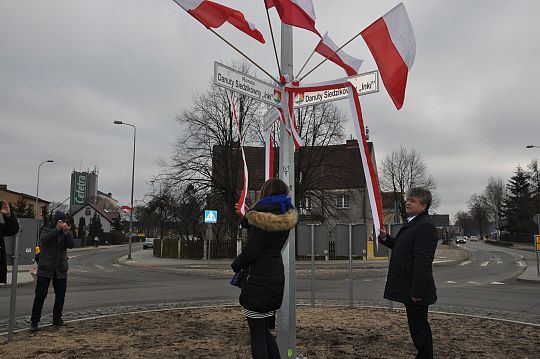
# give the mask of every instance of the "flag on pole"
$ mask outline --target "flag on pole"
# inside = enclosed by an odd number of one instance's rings
[[[274,149],[271,132],[269,127],[265,134],[265,181],[269,180],[269,179],[274,177]]]
[[[267,9],[275,7],[282,22],[289,25],[306,29],[313,32],[321,37],[320,33],[316,30],[315,25],[316,16],[313,5],[312,0],[265,0],[265,4]]]
[[[410,21],[403,3],[400,3],[382,17],[377,20],[361,32],[361,34],[368,46],[375,60],[380,71],[383,82],[398,111],[403,105],[408,74],[414,62],[416,51],[416,46],[414,33]]]
[[[129,206],[125,205],[124,205],[120,207],[124,212],[129,212],[133,211],[133,208]]]
[[[207,28],[218,28],[226,21],[238,29],[260,42],[265,43],[264,37],[254,25],[246,20],[243,14],[239,11],[208,0],[173,0],[177,4],[200,22]]]
[[[341,50],[336,52],[339,48],[332,40],[326,32],[324,36],[317,45],[315,51],[329,60],[333,62],[344,69],[349,77],[357,74],[359,68],[364,61],[348,55],[345,51]]]

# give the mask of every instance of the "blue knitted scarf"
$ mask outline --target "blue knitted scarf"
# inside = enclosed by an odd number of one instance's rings
[[[280,206],[280,211],[282,214],[286,213],[289,209],[294,208],[294,207],[291,202],[291,198],[286,194],[282,194],[284,195],[277,195],[265,197],[260,199],[256,204],[256,206],[263,206],[272,204],[276,204]]]

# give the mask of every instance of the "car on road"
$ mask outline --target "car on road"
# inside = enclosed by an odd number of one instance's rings
[[[457,244],[461,243],[466,244],[466,237],[464,236],[457,236],[455,240],[456,245]]]
[[[477,237],[473,235],[474,236],[470,236],[469,239],[470,242],[477,242]]]
[[[154,246],[154,238],[146,238],[144,243],[143,244],[143,249],[153,248]]]

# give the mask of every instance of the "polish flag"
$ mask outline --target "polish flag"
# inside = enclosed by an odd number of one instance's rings
[[[133,208],[129,206],[125,205],[124,205],[120,207],[124,212],[129,212],[133,211]]]
[[[375,60],[380,71],[383,82],[398,111],[403,105],[408,73],[412,66],[415,58],[416,50],[416,46],[414,33],[404,5],[400,3],[382,17],[377,20],[361,32],[361,34],[368,46]]]
[[[173,0],[177,4],[200,22],[207,28],[218,28],[226,21],[240,30],[262,43],[265,43],[264,37],[254,25],[246,20],[243,14],[239,11],[208,0]]]
[[[265,135],[265,181],[266,181],[274,177],[274,149],[271,132],[269,128]]]
[[[265,0],[265,4],[267,9],[275,7],[282,22],[289,25],[306,29],[313,32],[321,37],[320,33],[316,30],[315,25],[316,16],[313,5],[312,0]]]
[[[324,36],[320,41],[316,47],[315,51],[329,60],[333,62],[344,69],[348,76],[353,76],[357,74],[359,68],[363,62],[363,60],[355,58],[349,55],[342,50],[336,52],[339,48],[331,39],[326,32]]]

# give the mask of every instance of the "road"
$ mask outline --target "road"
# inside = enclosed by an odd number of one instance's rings
[[[64,311],[66,319],[91,316],[129,310],[148,309],[181,303],[196,304],[231,302],[235,303],[238,296],[238,289],[228,284],[229,275],[205,276],[150,270],[116,264],[115,260],[126,253],[127,247],[123,246],[95,249],[70,251],[70,272],[68,282],[68,289]],[[461,245],[469,251],[469,259],[457,265],[445,267],[436,267],[434,275],[437,283],[439,300],[431,309],[491,316],[540,324],[540,284],[519,282],[515,279],[523,270],[524,263],[518,250],[495,247],[478,242]],[[389,305],[382,297],[385,281],[385,271],[354,279],[354,299],[356,303],[375,305]],[[332,279],[316,279],[315,284],[315,296],[317,300],[328,300],[348,303],[348,286],[347,271],[342,276]],[[18,287],[17,296],[17,327],[24,327],[30,313],[34,294],[34,286]],[[6,308],[0,312],[0,332],[4,331],[9,311],[9,288],[0,288],[0,308]],[[306,302],[311,298],[309,279],[297,279],[297,298]],[[51,288],[43,310],[44,317],[43,322],[49,321],[54,295]],[[140,250],[140,244],[135,244],[134,251]]]

